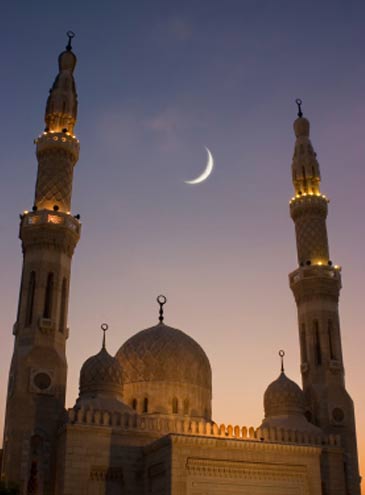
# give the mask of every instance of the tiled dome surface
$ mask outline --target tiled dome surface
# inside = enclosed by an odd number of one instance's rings
[[[123,381],[122,369],[118,361],[107,352],[105,348],[102,348],[98,354],[87,359],[83,365],[80,372],[80,395],[87,393],[100,392],[118,386],[122,387]]]
[[[274,416],[294,414],[304,414],[304,396],[303,392],[297,384],[291,380],[282,372],[278,378],[267,387],[264,396],[265,417]]]
[[[123,375],[124,383],[159,381],[187,383],[211,389],[211,369],[209,361],[205,353],[198,343],[183,332],[163,324],[159,324],[148,329],[139,332],[125,342],[116,355],[123,369]]]

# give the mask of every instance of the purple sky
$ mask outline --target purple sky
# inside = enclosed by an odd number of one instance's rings
[[[343,289],[340,306],[347,387],[356,405],[360,450],[365,461],[365,404],[363,351],[365,344],[363,307],[364,250],[365,246],[364,217],[365,94],[364,29],[365,3],[360,0],[309,1],[285,0],[224,0],[66,2],[62,3],[15,1],[0,5],[2,75],[0,79],[2,125],[1,142],[2,161],[0,226],[2,242],[0,384],[0,410],[2,418],[20,276],[21,253],[18,235],[18,213],[32,206],[36,173],[33,139],[44,129],[43,116],[48,91],[57,72],[57,56],[66,44],[65,30],[72,29],[77,35],[72,45],[79,59],[75,74],[79,96],[79,119],[75,131],[81,142],[81,157],[74,173],[73,213],[80,213],[83,224],[82,237],[75,254],[71,281],[68,406],[76,400],[79,369],[86,358],[99,350],[101,341],[100,322],[110,323],[106,346],[113,354],[130,335],[157,322],[158,308],[154,298],[160,293],[167,295],[166,322],[193,336],[207,352],[213,368],[213,416],[219,422],[259,425],[263,416],[262,398],[265,388],[279,374],[278,348],[286,349],[286,374],[300,383],[296,311],[287,276],[296,266],[294,230],[287,205],[292,193],[290,166],[294,143],[292,123],[296,116],[295,98],[302,97],[304,114],[312,121],[312,141],[321,165],[323,192],[330,197],[328,226],[332,261],[343,266]],[[201,186],[186,186],[183,181],[198,176],[207,161],[204,145],[210,148],[217,162],[212,176]]]

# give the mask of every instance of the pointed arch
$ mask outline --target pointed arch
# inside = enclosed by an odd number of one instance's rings
[[[306,328],[304,323],[303,322],[301,326],[300,337],[300,346],[302,363],[307,363],[308,359],[307,352],[307,345],[306,332]]]
[[[43,317],[49,319],[51,318],[53,301],[54,276],[53,272],[48,273],[46,288],[44,306]]]
[[[334,339],[334,332],[333,323],[331,319],[328,320],[328,325],[327,329],[328,333],[328,341],[329,345],[330,359],[332,360],[336,360],[337,358],[335,350]]]
[[[25,322],[26,326],[30,326],[32,324],[33,316],[34,297],[35,293],[36,277],[35,271],[31,271],[28,286],[27,300],[26,311],[26,315]]]
[[[66,323],[66,314],[67,294],[67,279],[63,277],[61,292],[60,314],[59,317],[59,331],[63,333],[65,331]]]
[[[315,349],[315,362],[318,366],[322,364],[322,355],[320,339],[319,326],[318,320],[314,320],[313,325],[314,325],[314,329]]]

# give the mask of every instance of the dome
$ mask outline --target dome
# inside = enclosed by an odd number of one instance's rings
[[[59,62],[59,71],[70,70],[72,73],[76,65],[77,60],[75,55],[72,51],[68,51],[66,50],[59,55],[58,64]]]
[[[304,396],[303,392],[297,384],[286,376],[283,371],[278,378],[268,386],[265,392],[264,399],[265,417],[294,414],[304,414]]]
[[[309,120],[303,117],[300,117],[295,120],[294,125],[294,129],[296,137],[304,136],[309,138],[310,126]]]
[[[201,346],[185,333],[162,323],[150,328],[140,331],[124,343],[117,353],[116,357],[123,369],[123,392],[125,402],[139,412],[166,414],[180,414],[203,419],[210,419],[211,411],[211,369],[209,361]]]
[[[114,395],[121,396],[122,386],[122,369],[118,361],[107,352],[104,346],[103,346],[99,353],[87,359],[83,365],[80,372],[80,380],[79,384],[80,392],[80,396],[89,395],[94,396],[99,393],[107,395]]]
[[[261,424],[261,428],[281,428],[294,430],[311,433],[317,435],[321,434],[320,428],[307,421],[305,414],[305,406],[304,393],[296,383],[288,378],[282,370],[279,377],[269,385],[264,394],[264,400],[265,418]]]
[[[153,327],[140,331],[124,343],[115,356],[122,365],[124,373],[124,382],[157,381],[167,381],[187,383],[211,389],[211,370],[209,360],[200,345],[185,333],[179,330],[163,324],[159,324]]]

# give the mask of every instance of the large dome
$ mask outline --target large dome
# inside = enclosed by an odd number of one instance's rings
[[[123,370],[124,395],[126,402],[141,412],[187,414],[203,418],[210,418],[211,404],[211,369],[209,361],[205,353],[198,343],[182,331],[161,323],[153,327],[140,331],[124,343],[115,356],[121,365]]]
[[[209,361],[201,346],[185,333],[164,324],[160,324],[139,332],[126,341],[115,355],[123,367],[124,382],[155,381],[162,381],[166,380],[187,383],[211,388],[211,370]]]

